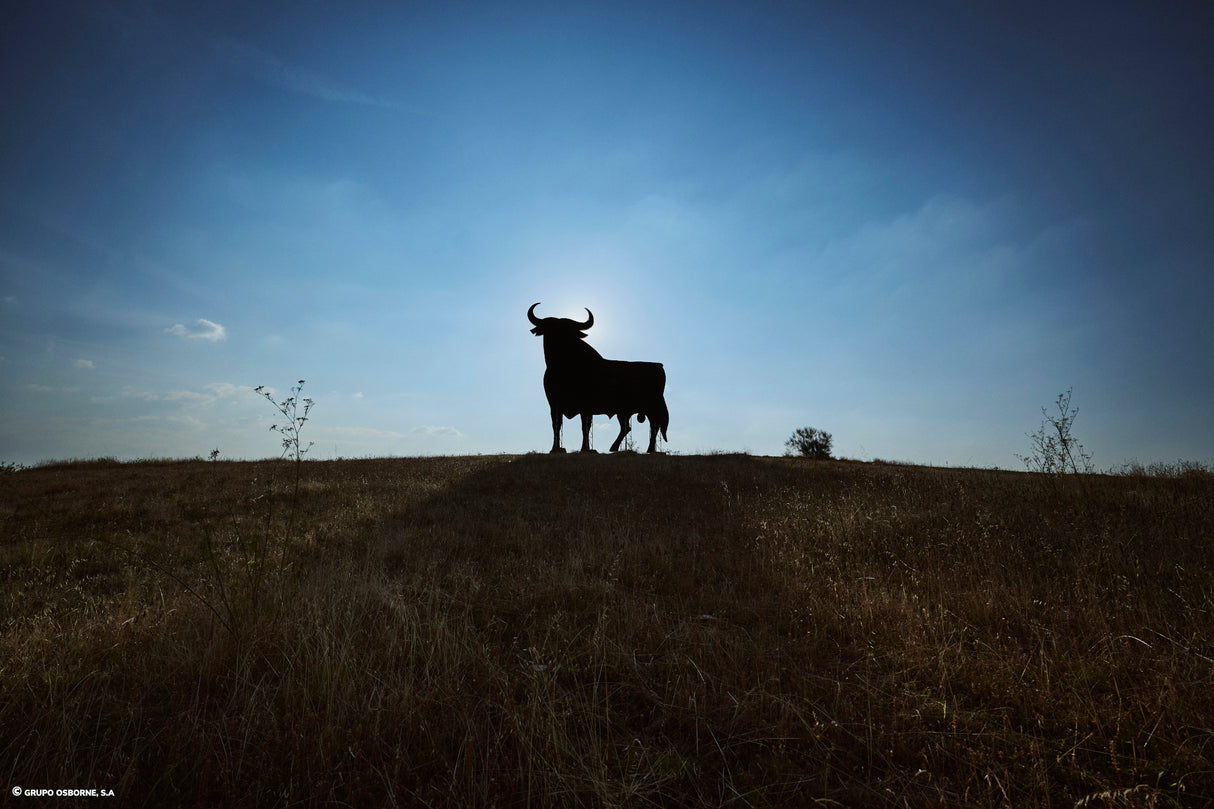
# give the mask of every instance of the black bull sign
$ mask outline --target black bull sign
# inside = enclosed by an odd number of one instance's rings
[[[655,452],[657,433],[666,441],[669,415],[664,396],[666,377],[662,363],[607,360],[585,341],[585,333],[594,323],[593,314],[587,308],[588,320],[580,322],[565,318],[537,318],[534,313],[537,303],[528,309],[528,319],[533,325],[532,333],[543,338],[546,367],[544,386],[551,413],[553,432],[552,453],[564,452],[560,442],[562,420],[580,415],[582,426],[582,452],[590,452],[589,435],[593,415],[600,414],[618,418],[621,431],[609,449],[613,452],[618,450],[625,436],[631,431],[630,420],[634,414],[642,424],[648,418],[650,422],[649,453]]]

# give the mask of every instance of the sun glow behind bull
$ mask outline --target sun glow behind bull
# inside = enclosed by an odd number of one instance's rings
[[[627,255],[623,245],[607,245],[611,234],[603,232],[595,238],[587,238],[585,232],[593,230],[595,222],[587,222],[575,230],[585,241],[576,247],[553,251],[542,259],[536,260],[526,276],[526,290],[531,295],[527,303],[542,299],[544,312],[549,316],[583,319],[586,308],[596,313],[594,341],[601,344],[609,354],[627,351],[636,347],[634,343],[658,318],[654,289],[656,281],[675,269],[668,264],[645,267]],[[558,235],[552,241],[563,241]]]

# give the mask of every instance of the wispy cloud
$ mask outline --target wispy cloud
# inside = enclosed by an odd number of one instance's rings
[[[73,361],[73,366],[78,369],[87,370],[95,370],[95,366],[92,361],[85,359],[77,359]]]
[[[163,331],[168,334],[172,334],[186,339],[203,340],[211,342],[217,342],[226,339],[226,329],[221,325],[206,319],[198,319],[192,326],[177,324]]]
[[[300,65],[283,60],[257,47],[229,38],[218,38],[211,45],[222,60],[237,69],[249,72],[259,80],[288,91],[326,101],[361,105],[387,107],[396,106],[393,102],[378,98],[345,85],[321,73]]]
[[[316,435],[318,442],[335,439],[358,442],[375,441],[385,441],[403,439],[405,435],[397,432],[368,427],[338,427],[318,427]]]
[[[248,386],[242,386],[224,382],[206,384],[201,390],[180,390],[172,391],[156,396],[159,400],[181,404],[204,406],[212,405],[220,401],[235,398],[239,396],[247,401],[247,394],[253,390]]]
[[[248,397],[254,390],[250,387],[226,382],[208,383],[199,390],[178,389],[165,392],[154,392],[126,387],[114,395],[90,397],[90,401],[95,404],[110,403],[122,400],[135,400],[147,402],[160,402],[184,406],[210,406],[223,401],[237,402],[248,401]],[[56,390],[51,388],[37,388],[43,390]]]
[[[463,437],[462,433],[452,426],[442,426],[424,425],[413,428],[410,432],[413,435],[418,435],[428,437],[434,437],[438,436],[445,437]]]

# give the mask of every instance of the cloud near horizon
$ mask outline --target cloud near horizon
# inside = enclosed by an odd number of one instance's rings
[[[202,340],[213,342],[221,341],[226,339],[226,329],[221,325],[209,320],[200,318],[192,325],[188,327],[180,323],[164,330],[164,333],[171,334],[187,339]]]
[[[207,406],[212,405],[222,400],[227,400],[251,393],[253,389],[249,386],[244,386],[226,382],[206,384],[201,390],[180,389],[161,394],[151,394],[156,398],[163,401],[176,403]]]
[[[462,433],[452,426],[423,425],[413,428],[409,434],[430,437],[437,436],[450,437],[463,437]]]

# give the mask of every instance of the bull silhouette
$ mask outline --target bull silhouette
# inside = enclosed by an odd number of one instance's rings
[[[544,389],[550,406],[554,440],[551,453],[565,452],[561,446],[560,435],[563,419],[581,415],[582,452],[590,452],[589,436],[593,415],[602,414],[619,419],[620,433],[609,449],[613,452],[618,450],[624,437],[631,431],[630,420],[635,413],[640,423],[650,419],[649,453],[655,452],[658,431],[666,441],[669,413],[664,399],[665,373],[662,363],[607,360],[585,341],[585,333],[594,323],[593,314],[587,308],[588,320],[580,322],[565,318],[537,318],[534,314],[537,303],[528,309],[528,319],[534,326],[532,334],[543,337],[545,361]]]

